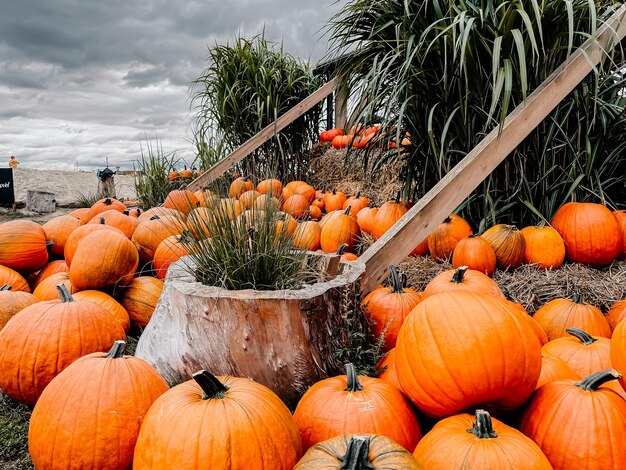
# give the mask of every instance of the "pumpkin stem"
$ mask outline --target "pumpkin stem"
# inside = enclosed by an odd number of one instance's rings
[[[122,340],[116,340],[113,345],[109,352],[103,357],[106,358],[111,358],[115,359],[122,358],[125,352],[126,346],[126,342]]]
[[[473,425],[472,429],[468,429],[467,432],[472,434],[480,439],[484,439],[497,438],[498,436],[495,432],[493,428],[492,421],[489,413],[485,410],[477,409],[475,415],[476,420]]]
[[[8,285],[2,285],[4,286],[0,287],[0,291],[7,291],[11,290],[12,286]]]
[[[104,217],[100,217],[99,220],[99,224],[105,225],[105,219]]]
[[[406,288],[407,284],[408,277],[407,277],[406,273],[402,273],[401,278],[401,282],[402,288]]]
[[[112,200],[109,198],[107,198],[102,202],[106,205],[110,205],[112,204]]]
[[[52,241],[47,241],[46,244],[46,249],[51,251],[52,247],[54,247],[55,243]]]
[[[501,290],[507,300],[517,303],[519,303],[518,301],[510,292],[507,287],[501,287]]]
[[[363,390],[363,388],[359,381],[358,376],[356,369],[352,363],[346,363],[345,367],[347,378],[347,386],[345,390],[346,391],[354,392]]]
[[[463,283],[464,281],[464,276],[468,268],[468,266],[459,266],[461,267],[457,268],[452,277],[450,281],[450,282],[455,283]]]
[[[452,221],[451,217],[450,216],[446,217],[443,221],[443,223],[451,223]]]
[[[352,205],[348,205],[344,212],[345,215],[349,215],[350,214],[351,206]]]
[[[592,344],[597,340],[586,332],[580,329],[576,328],[567,328],[565,331],[569,334],[575,337],[584,345],[590,345]]]
[[[349,246],[347,245],[349,244],[345,243],[338,247],[336,254],[338,255],[342,255],[347,247]]]
[[[368,459],[370,441],[370,437],[363,435],[352,435],[348,444],[345,455],[339,458],[341,463],[340,470],[374,470],[375,468]]]
[[[574,303],[579,304],[583,303],[583,298],[581,293],[575,293],[571,298],[571,299]]]
[[[158,220],[161,218],[157,215],[153,215],[149,220]]]
[[[609,381],[622,378],[622,375],[614,369],[607,369],[592,374],[588,376],[581,381],[575,384],[578,387],[586,391],[595,391],[603,384]]]
[[[402,281],[401,283],[400,279],[398,275],[397,268],[397,267],[393,265],[390,265],[388,269],[389,269],[391,279],[392,287],[392,293],[404,293]]]
[[[74,299],[71,294],[68,290],[65,284],[60,284],[56,286],[56,288],[60,295],[62,303],[72,302],[75,300]]]
[[[216,377],[205,370],[202,370],[192,375],[192,377],[200,387],[204,393],[202,400],[224,398],[224,394],[229,389],[219,381]]]
[[[124,215],[129,216],[130,212],[128,209],[126,210],[124,210],[123,213]]]

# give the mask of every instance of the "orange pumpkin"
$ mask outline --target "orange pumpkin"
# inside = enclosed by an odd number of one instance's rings
[[[446,260],[451,257],[456,246],[459,241],[473,234],[469,224],[462,218],[454,214],[452,214],[448,217],[432,231],[428,237],[428,248],[431,255],[435,260]]]
[[[418,303],[423,300],[424,294],[404,286],[400,280],[395,266],[390,266],[391,287],[382,287],[375,289],[362,299],[361,308],[368,319],[369,324],[374,336],[378,340],[384,339],[383,350],[388,351],[395,347],[398,333],[406,317]]]
[[[116,340],[125,338],[125,333],[117,321],[103,308],[90,302],[75,301],[64,286],[60,286],[62,300],[56,300],[39,302],[27,307],[13,317],[0,332],[0,387],[11,399],[31,405],[35,403],[45,388],[56,375],[77,359],[86,354],[107,349]]]
[[[417,470],[421,469],[412,454],[392,440],[384,436],[377,434],[375,435],[345,435],[337,436],[317,444],[309,449],[298,463],[293,470],[318,470],[323,468],[328,469],[375,469],[398,470]]]
[[[200,203],[193,192],[186,190],[172,190],[167,196],[162,207],[176,210],[185,214],[189,214],[192,210],[200,205]]]
[[[272,211],[279,210],[281,204],[277,197],[272,196],[269,194],[262,194],[255,199],[253,209],[257,210],[261,210]]]
[[[616,327],[611,338],[611,344],[610,349],[612,366],[619,371],[621,375],[626,374],[626,322],[622,321]],[[620,377],[619,381],[623,389],[626,390],[626,380]]]
[[[389,383],[397,388],[401,391],[401,387],[398,379],[397,374],[395,363],[395,348],[392,348],[384,355],[378,363],[376,367],[376,376],[381,379]]]
[[[171,264],[172,263],[189,254],[189,247],[181,241],[181,236],[174,235],[165,239],[160,243],[155,251],[153,263],[153,269],[159,279],[164,279]]]
[[[497,267],[504,269],[513,269],[519,267],[523,262],[525,250],[525,241],[524,237],[518,229],[514,225],[498,224],[485,231],[481,236],[484,239],[491,245],[495,253]]]
[[[261,194],[268,194],[274,197],[279,197],[282,193],[283,188],[282,184],[279,180],[275,179],[265,179],[258,184],[256,190]]]
[[[198,241],[211,236],[209,229],[214,217],[216,216],[215,212],[212,208],[202,207],[197,207],[190,212],[187,218],[186,225],[188,233]]]
[[[622,250],[623,241],[620,227],[614,215],[604,206],[599,204],[570,202],[558,209],[551,222],[552,227],[558,231],[565,243],[566,254],[569,260],[594,266],[601,266],[609,264],[618,257]]]
[[[478,409],[474,416],[462,414],[446,418],[438,422],[424,437],[416,447],[414,454],[420,468],[424,470],[459,469],[541,470],[552,470],[553,467],[540,448],[534,442],[519,431],[490,416],[488,412]]]
[[[51,470],[70,468],[80,462],[81,468],[131,468],[135,444],[143,418],[154,401],[169,389],[168,385],[153,367],[143,360],[124,354],[125,342],[116,340],[108,354],[97,352],[82,357],[71,364],[46,386],[32,413],[28,437],[29,451],[35,467]],[[51,435],[63,435],[63,439],[50,440]]]
[[[332,142],[333,140],[336,136],[340,136],[344,133],[342,129],[334,128],[321,132],[319,137],[321,142]]]
[[[411,252],[409,256],[417,257],[418,256],[424,256],[428,254],[429,252],[428,241],[428,237],[421,242],[419,243],[415,249]]]
[[[536,388],[539,388],[547,383],[559,380],[565,380],[570,379],[575,380],[579,380],[582,378],[573,371],[571,367],[561,358],[553,355],[542,352],[542,367],[540,376]]]
[[[421,436],[418,421],[407,400],[397,388],[380,379],[362,376],[358,376],[353,364],[346,364],[346,375],[328,378],[320,381],[307,390],[299,402],[293,416],[301,435],[303,448],[307,449],[316,444],[341,434],[353,433],[360,434],[381,434],[393,440],[408,450],[414,449]]]
[[[47,241],[53,243],[50,249],[50,253],[55,257],[62,258],[64,253],[64,247],[68,237],[80,224],[79,219],[68,215],[59,216],[49,220],[42,227],[45,232]]]
[[[73,296],[75,300],[92,302],[102,307],[106,310],[117,320],[126,333],[130,328],[130,319],[128,314],[124,307],[119,302],[109,295],[103,292],[95,290],[84,290],[79,292],[74,293]]]
[[[331,143],[334,148],[339,149],[348,147],[354,139],[354,135],[350,134],[346,135],[338,135],[334,137]]]
[[[42,227],[36,223],[29,220],[14,220],[0,224],[0,265],[10,268],[22,273],[30,273],[35,272],[42,268],[48,261],[48,257],[46,233]]]
[[[567,328],[577,328],[587,332],[589,334],[595,336],[611,337],[611,329],[609,323],[599,309],[589,304],[583,302],[581,294],[576,294],[570,299],[560,298],[552,300],[541,307],[536,311],[533,317],[542,327],[550,340],[561,337],[568,337]]]
[[[355,253],[345,252],[345,250],[348,246],[347,244],[343,244],[338,248],[337,253],[340,257],[340,262],[347,262],[354,261],[358,259],[358,257]]]
[[[290,215],[284,212],[278,212],[275,214],[276,222],[276,234],[284,234],[285,237],[290,237],[294,233],[298,226],[297,221]]]
[[[397,201],[387,201],[377,211],[371,233],[375,239],[379,238],[405,214],[408,210],[406,205],[400,203]]]
[[[205,207],[214,205],[214,201],[218,198],[214,193],[208,190],[200,190],[195,192],[194,191],[194,195],[198,201],[199,207]]]
[[[356,216],[357,222],[360,228],[363,233],[371,234],[375,221],[378,210],[378,208],[374,207],[366,207],[359,211]]]
[[[89,211],[84,216],[80,218],[80,223],[81,225],[85,224],[94,218],[98,214],[105,211],[110,210],[115,210],[121,212],[125,211],[126,207],[124,203],[116,199],[112,198],[103,198],[98,201],[92,205]]]
[[[80,220],[79,221],[79,222],[85,218],[87,218],[86,217],[90,210],[90,208],[78,208],[68,213],[67,215],[74,217]]]
[[[320,238],[320,246],[323,251],[329,253],[335,253],[342,244],[347,244],[347,250],[353,250],[360,234],[360,230],[357,222],[355,218],[349,215],[350,207],[348,207],[345,212],[339,213],[330,219],[322,226]]]
[[[331,191],[333,192],[329,192],[324,195],[323,199],[325,210],[329,212],[336,210],[345,210],[344,203],[346,202],[347,198],[346,194],[342,192],[338,192],[335,190]]]
[[[289,410],[271,390],[249,379],[230,377],[215,377],[205,371],[193,374],[193,380],[177,385],[159,397],[149,409],[143,421],[135,449],[133,465],[133,470],[181,468],[183,461],[185,468],[230,469],[281,470],[292,469],[302,454],[300,438]],[[185,445],[171,445],[176,436],[184,432]]]
[[[137,250],[131,241],[119,232],[97,231],[86,236],[79,244],[70,266],[69,276],[73,287],[78,291],[89,289],[104,290],[112,289],[119,283],[123,283],[132,277],[137,269],[139,259]]]
[[[134,331],[140,332],[146,327],[155,309],[163,288],[163,281],[153,277],[146,276],[134,277],[131,282],[122,286],[123,292],[119,300],[121,305],[125,308],[130,318]]]
[[[481,272],[467,268],[467,266],[458,267],[460,268],[445,271],[434,277],[427,285],[424,290],[424,294],[428,296],[443,292],[456,291],[469,291],[488,295],[502,300],[506,300],[497,283]]]
[[[349,205],[351,208],[350,215],[357,216],[360,211],[365,208],[369,207],[370,203],[369,197],[360,196],[360,192],[356,194],[358,195],[347,198],[343,205],[341,209],[345,210]]]
[[[295,218],[302,218],[308,215],[309,211],[309,202],[306,196],[295,194],[286,199],[282,206],[282,211],[289,214]]]
[[[621,321],[626,318],[626,299],[624,300],[618,301],[612,304],[610,308],[605,317],[608,321],[613,331]]]
[[[68,271],[64,271],[52,275],[43,280],[33,291],[33,295],[40,301],[53,300],[61,298],[56,286],[63,284],[72,295],[76,290],[72,285]]]
[[[20,274],[16,271],[10,268],[0,265],[0,286],[9,285],[12,291],[18,291],[31,292],[29,285],[25,278]]]
[[[8,321],[16,314],[28,306],[38,302],[39,300],[30,293],[22,291],[13,291],[10,285],[4,285],[0,287],[0,330],[2,330]]]
[[[175,219],[182,221],[186,220],[186,214],[174,209],[167,208],[161,206],[150,209],[142,213],[138,218],[139,223],[141,224],[148,221],[152,219],[153,216],[159,216],[159,218],[168,219],[170,218]]]
[[[62,272],[68,272],[69,268],[64,260],[56,260],[50,262],[39,271],[33,282],[33,288],[35,288],[44,280],[50,276],[57,273]]]
[[[495,272],[496,266],[496,256],[494,251],[490,244],[484,238],[477,236],[471,235],[467,237],[459,240],[453,251],[452,262],[454,268],[458,268],[462,266],[468,266],[468,268],[478,271],[490,276]]]
[[[254,205],[256,199],[260,194],[255,190],[244,191],[239,197],[239,200],[245,209],[252,209]]]
[[[538,444],[555,469],[617,469],[626,468],[626,446],[616,443],[615,436],[626,436],[626,401],[615,392],[600,385],[620,377],[617,371],[609,369],[597,372],[580,381],[572,380],[564,380],[548,383],[538,389],[527,404],[519,429]],[[558,432],[554,427],[558,422]]]
[[[104,224],[115,227],[123,233],[127,238],[131,239],[133,234],[139,223],[137,218],[128,216],[127,211],[121,212],[114,210],[108,210],[100,213],[91,220],[86,223],[89,224],[102,224],[102,220],[104,220]]]
[[[313,220],[317,221],[321,219],[323,214],[320,208],[316,206],[311,205],[309,208],[309,216],[311,220]]]
[[[521,232],[525,241],[525,248],[523,262],[527,264],[534,264],[541,269],[558,269],[562,265],[565,255],[565,246],[563,240],[557,231],[550,226],[536,227],[530,226],[522,229]]]
[[[67,240],[64,249],[64,258],[68,267],[70,266],[76,251],[78,247],[84,238],[92,233],[103,230],[112,232],[121,233],[117,228],[107,225],[103,222],[99,224],[89,224],[81,226],[74,230]]]
[[[292,240],[295,247],[306,250],[313,251],[317,250],[320,246],[320,241],[321,229],[318,223],[313,221],[306,221],[300,223],[295,231],[294,231]]]
[[[406,319],[398,335],[396,346],[396,371],[402,389],[418,408],[429,416],[441,418],[486,404],[497,410],[512,410],[522,405],[534,390],[541,371],[541,343],[528,323],[522,320],[502,301],[487,295],[464,291],[451,291],[428,296],[416,306]]]
[[[238,177],[232,182],[229,188],[229,197],[237,199],[240,195],[246,191],[254,189],[254,184],[247,178],[242,177]]]
[[[612,212],[617,221],[621,231],[622,235],[622,256],[626,255],[626,210],[616,210]]]
[[[167,217],[163,219],[156,215],[150,218],[150,220],[139,225],[133,234],[132,241],[135,245],[139,254],[139,259],[142,266],[151,262],[154,258],[154,254],[159,244],[165,239],[173,235],[179,235],[186,227],[184,223],[177,219]]]

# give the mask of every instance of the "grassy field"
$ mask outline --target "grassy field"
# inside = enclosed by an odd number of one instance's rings
[[[7,396],[0,392],[0,470],[24,470],[33,468],[28,450],[28,437],[29,421],[32,410],[30,407],[10,400]],[[136,338],[128,337],[127,342],[127,354],[134,354],[137,342]]]

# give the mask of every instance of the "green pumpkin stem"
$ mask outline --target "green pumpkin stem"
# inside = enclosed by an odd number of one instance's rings
[[[492,422],[489,412],[479,409],[475,413],[476,422],[473,425],[472,429],[468,429],[467,432],[472,434],[480,439],[484,439],[497,438],[498,436],[494,431]]]
[[[56,288],[59,293],[61,300],[63,303],[72,302],[75,300],[74,299],[69,291],[65,285],[66,284],[59,284],[55,286],[57,287]]]
[[[359,381],[357,372],[355,366],[351,363],[346,363],[345,367],[347,378],[347,386],[345,390],[351,392],[362,391],[363,387]]]
[[[597,339],[593,337],[586,332],[580,329],[576,328],[568,328],[564,331],[569,334],[575,337],[584,345],[590,345],[594,343]]]
[[[392,287],[392,293],[404,293],[402,281],[401,283],[400,279],[398,275],[397,268],[397,267],[393,265],[390,265],[388,269],[389,269],[391,279]]]
[[[122,340],[116,340],[113,345],[109,352],[103,358],[111,358],[115,359],[122,358],[125,352],[126,348],[126,342]]]
[[[348,245],[349,244],[345,243],[338,247],[336,254],[339,255],[343,255],[344,252],[347,247],[348,249]]]
[[[153,215],[149,220],[158,220],[161,218],[157,215]]]
[[[446,217],[443,221],[443,223],[451,223],[452,221],[451,217],[450,216]]]
[[[368,456],[369,452],[370,436],[353,435],[348,444],[345,455],[339,458],[341,463],[340,470],[374,470],[375,468],[369,460]]]
[[[13,286],[7,285],[2,285],[4,286],[0,287],[0,291],[10,291],[12,287]]]
[[[204,393],[202,400],[213,399],[219,399],[224,398],[225,392],[229,389],[219,381],[216,377],[205,370],[202,370],[192,375],[192,377],[200,387]]]
[[[46,244],[46,248],[48,251],[50,250],[54,247],[55,243],[52,241],[47,241]]]
[[[571,298],[571,299],[574,303],[579,304],[583,303],[583,298],[581,293],[575,293]]]
[[[105,219],[104,217],[100,217],[99,220],[99,224],[105,225]]]
[[[350,215],[351,207],[351,205],[347,206],[347,207],[344,212],[345,215]]]
[[[586,391],[595,391],[603,384],[609,381],[619,379],[622,377],[615,369],[607,369],[592,374],[588,376],[581,381],[575,384],[578,387]]]
[[[102,202],[106,205],[111,205],[112,203],[112,202],[111,198],[107,198]]]
[[[461,267],[457,268],[452,277],[450,281],[450,282],[455,283],[463,283],[464,281],[464,276],[467,270],[468,270],[468,266],[459,266]]]

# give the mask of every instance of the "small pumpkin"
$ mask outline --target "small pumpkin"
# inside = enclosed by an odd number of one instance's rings
[[[521,232],[525,241],[525,248],[523,262],[527,264],[533,264],[542,269],[557,269],[561,267],[563,263],[565,255],[565,246],[562,238],[558,232],[553,228],[549,226],[542,226],[538,227],[530,226],[522,229]]]
[[[311,205],[309,208],[309,216],[311,220],[319,221],[322,217],[323,216],[322,211],[319,207]]]
[[[29,451],[35,467],[50,470],[60,470],[70,468],[80,462],[81,468],[131,468],[134,449],[142,420],[153,402],[170,388],[153,367],[141,359],[124,354],[125,341],[116,341],[108,353],[96,352],[82,357],[71,364],[49,383],[35,406],[31,417],[28,438]],[[63,435],[63,439],[50,440],[51,435]]]
[[[121,212],[114,210],[108,210],[100,213],[88,222],[86,224],[102,224],[102,220],[104,220],[104,224],[115,227],[123,233],[127,238],[131,239],[133,234],[139,223],[137,218],[128,216],[128,211]]]
[[[64,260],[55,260],[50,262],[39,271],[33,282],[33,288],[35,288],[44,280],[50,276],[57,273],[62,272],[68,272],[69,268]]]
[[[462,266],[468,266],[468,268],[478,271],[490,276],[495,272],[496,266],[496,256],[494,251],[490,244],[483,238],[478,236],[471,235],[458,241],[454,249],[452,257],[452,263],[454,268],[458,268]]]
[[[245,209],[249,210],[253,208],[255,203],[256,198],[261,194],[255,190],[244,191],[239,197],[239,200]]]
[[[25,308],[39,301],[36,297],[28,292],[20,291],[13,291],[10,285],[4,285],[0,287],[0,331],[4,327],[9,320],[16,314]]]
[[[605,317],[608,321],[613,331],[621,321],[626,318],[626,299],[613,303],[607,313]]]
[[[335,253],[341,245],[346,244],[348,252],[353,250],[360,234],[360,230],[357,222],[355,218],[349,215],[350,206],[343,212],[339,212],[331,218],[322,226],[320,238],[320,246],[323,251],[329,253]]]
[[[414,455],[422,470],[461,469],[538,470],[552,470],[552,466],[540,448],[534,442],[519,431],[490,416],[487,411],[477,409],[474,415],[462,414],[446,418],[438,422],[424,437],[416,447]]]
[[[468,291],[485,294],[505,301],[505,297],[497,283],[481,272],[471,269],[466,266],[461,266],[455,269],[444,271],[433,278],[427,285],[424,290],[424,294],[428,296],[443,292],[454,291]]]
[[[353,364],[346,364],[346,375],[333,377],[319,381],[307,390],[299,402],[294,413],[294,419],[301,434],[303,447],[307,449],[318,443],[339,435],[348,433],[385,435],[408,450],[414,449],[421,436],[418,422],[407,400],[397,388],[380,379],[362,376],[358,376]]]
[[[72,285],[68,271],[64,271],[52,275],[47,278],[37,285],[32,294],[40,301],[52,300],[61,298],[57,286],[63,284],[72,295],[76,290]]]
[[[346,199],[341,209],[345,210],[349,205],[351,208],[350,215],[357,216],[361,210],[370,206],[370,199],[364,196],[360,196],[360,193],[357,193],[356,196],[352,196]]]
[[[282,206],[282,211],[287,213],[296,218],[303,218],[308,215],[310,205],[307,197],[299,194],[295,194],[286,199]]]
[[[523,235],[514,225],[498,224],[485,231],[481,236],[484,239],[491,245],[495,253],[497,267],[503,269],[513,269],[519,267],[523,262],[525,250],[525,240]]]
[[[452,213],[440,224],[432,231],[428,237],[428,248],[431,255],[435,260],[446,260],[451,257],[458,242],[472,234],[472,230],[469,224],[461,217]]]
[[[611,337],[611,329],[607,320],[599,309],[594,306],[583,302],[582,295],[577,293],[573,295],[571,299],[563,298],[554,299],[539,308],[532,317],[542,326],[550,341],[559,337],[568,337],[567,328],[577,328],[582,330],[593,336]]]
[[[62,258],[64,255],[64,247],[66,242],[72,231],[79,227],[80,223],[78,218],[67,215],[55,217],[44,223],[42,227],[45,232],[47,241],[52,243],[50,250],[51,255],[57,258]]]
[[[243,177],[239,177],[233,180],[229,188],[229,197],[237,199],[240,195],[246,191],[254,189],[254,184],[247,178]]]
[[[317,250],[320,246],[320,241],[321,229],[318,223],[313,221],[306,221],[300,223],[295,231],[294,231],[292,239],[295,247],[306,250],[313,251]]]
[[[279,197],[282,193],[283,186],[281,182],[277,179],[265,179],[258,184],[256,190],[261,194],[267,194],[274,197]]]
[[[347,262],[354,261],[358,259],[358,257],[356,254],[348,252],[345,251],[348,246],[347,244],[343,244],[338,248],[337,253],[340,257],[340,262]]]
[[[169,267],[173,262],[177,261],[182,257],[190,254],[189,247],[184,241],[185,235],[181,234],[180,236],[174,235],[165,239],[160,243],[155,251],[153,263],[153,269],[159,279],[165,279]]]
[[[540,447],[555,469],[617,469],[626,468],[626,446],[615,443],[615,436],[626,436],[626,401],[612,390],[600,385],[621,377],[617,371],[609,369],[594,373],[580,381],[572,380],[564,380],[548,383],[536,390],[527,405],[519,429]],[[558,422],[558,433],[554,424]]]
[[[276,222],[276,231],[277,235],[282,234],[286,237],[290,237],[294,233],[298,226],[298,224],[294,217],[284,212],[278,212],[275,214]]]
[[[7,285],[11,286],[11,291],[18,291],[31,292],[28,282],[26,280],[21,274],[14,270],[5,266],[0,265],[0,285]]]
[[[327,192],[323,198],[325,210],[329,212],[336,210],[346,210],[347,204],[344,208],[344,204],[348,198],[344,192],[334,190],[331,192]]]
[[[21,273],[32,273],[41,269],[48,261],[47,241],[46,234],[43,228],[38,224],[29,220],[13,220],[0,224],[0,265],[13,269]]]
[[[421,469],[412,454],[392,440],[382,435],[340,435],[319,443],[309,449],[293,469],[296,470],[318,470],[323,468],[328,469],[354,469],[417,470]]]
[[[542,351],[542,367],[540,376],[536,386],[538,388],[550,382],[569,379],[577,380],[581,379],[580,375],[576,374],[568,364],[564,360],[557,356],[547,354]]]
[[[358,225],[363,233],[371,234],[373,227],[378,210],[378,208],[374,207],[367,207],[359,211],[356,216]]]
[[[90,221],[97,215],[102,212],[109,210],[115,210],[121,212],[125,211],[126,207],[124,203],[116,199],[112,198],[103,198],[94,203],[84,217],[80,217],[80,224],[83,225]]]
[[[194,193],[188,190],[174,190],[169,192],[163,204],[163,207],[176,210],[185,214],[189,214],[192,210],[200,205],[200,203]]]
[[[290,412],[277,395],[264,386],[248,379],[232,377],[216,377],[203,370],[194,374],[192,380],[177,385],[159,397],[145,415],[136,444],[133,463],[133,470],[180,468],[192,469],[201,468],[214,469],[227,468],[234,470],[291,470],[302,454],[300,437]],[[184,434],[185,446],[171,446],[172,439],[176,440]]]
[[[135,331],[142,331],[148,323],[155,309],[163,288],[163,281],[153,277],[145,276],[140,276],[132,279],[130,283],[122,286],[123,293],[119,299],[120,303],[126,310],[131,320],[132,326]]]
[[[388,351],[395,347],[398,333],[406,317],[418,303],[423,300],[424,295],[410,288],[406,288],[400,280],[395,266],[390,266],[389,270],[391,281],[391,287],[382,287],[375,289],[364,297],[361,303],[361,309],[365,314],[374,336],[377,340],[384,339],[383,350]]]
[[[154,215],[147,221],[140,224],[133,234],[132,241],[136,247],[139,254],[139,259],[142,266],[151,262],[154,258],[154,254],[159,244],[165,239],[173,235],[180,235],[186,227],[182,221],[170,217],[162,218],[158,215]]]
[[[183,221],[186,219],[186,214],[183,213],[174,209],[167,208],[160,206],[158,206],[143,212],[138,218],[139,223],[141,224],[150,220],[156,215],[160,218],[166,219],[171,218],[176,220]]]
[[[408,210],[407,206],[399,202],[399,199],[392,201],[387,201],[380,207],[376,213],[374,222],[372,227],[371,234],[375,239],[379,238],[405,214]]]
[[[198,241],[211,236],[210,229],[211,224],[214,220],[215,217],[220,217],[220,215],[215,213],[214,208],[201,207],[197,207],[190,212],[186,221],[186,232]]]

